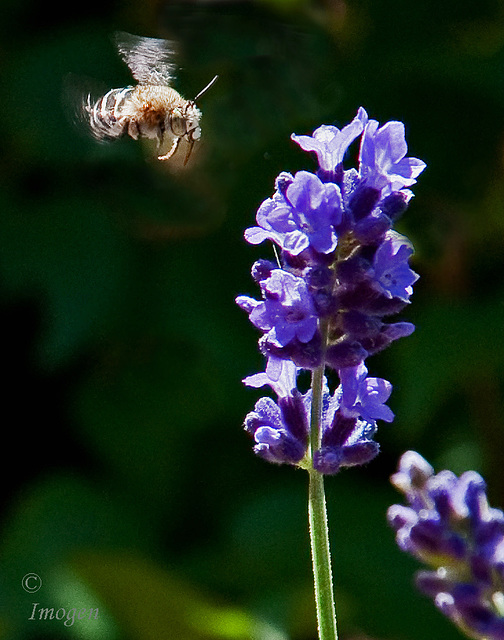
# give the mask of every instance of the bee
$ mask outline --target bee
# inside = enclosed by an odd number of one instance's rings
[[[174,156],[183,138],[189,143],[184,164],[189,160],[194,144],[201,137],[200,120],[202,115],[196,104],[203,94],[214,84],[218,77],[214,77],[194,99],[188,101],[170,86],[176,69],[173,59],[174,55],[172,43],[166,40],[136,36],[123,32],[117,32],[115,36],[116,46],[121,57],[128,67],[138,85],[112,89],[96,101],[89,94],[85,95],[82,106],[85,119],[94,137],[99,140],[111,140],[127,135],[134,139],[147,138],[158,140],[158,160],[165,161]],[[162,154],[167,139],[173,143],[167,153]]]

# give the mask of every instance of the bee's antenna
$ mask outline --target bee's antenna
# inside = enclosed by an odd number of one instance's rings
[[[197,95],[193,100],[194,103],[205,93],[217,80],[219,76],[217,74]]]

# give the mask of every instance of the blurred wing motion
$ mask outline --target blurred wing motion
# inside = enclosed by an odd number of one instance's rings
[[[106,93],[108,88],[106,84],[95,79],[84,76],[71,73],[67,73],[63,78],[62,89],[62,99],[64,112],[68,120],[75,126],[77,131],[87,134],[91,133],[96,139],[96,135],[91,127],[90,116],[90,106],[98,102]]]
[[[116,32],[115,37],[115,42],[120,55],[131,71],[132,75],[142,85],[169,85],[173,79],[176,68],[174,61],[174,47],[172,42],[167,40],[137,36],[123,32]]]

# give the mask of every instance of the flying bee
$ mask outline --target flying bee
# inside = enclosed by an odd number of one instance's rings
[[[88,93],[82,104],[85,118],[94,137],[100,140],[110,140],[127,135],[134,139],[148,138],[157,140],[159,153],[158,160],[167,160],[175,154],[183,137],[189,144],[184,163],[185,165],[190,157],[195,141],[201,137],[200,120],[202,115],[196,104],[199,99],[217,80],[217,76],[192,100],[186,100],[174,89],[170,86],[176,68],[173,60],[174,54],[172,44],[166,40],[136,36],[122,32],[115,34],[115,40],[119,54],[127,65],[138,85],[110,90],[98,100],[93,100]],[[162,153],[167,139],[173,143],[167,153]]]

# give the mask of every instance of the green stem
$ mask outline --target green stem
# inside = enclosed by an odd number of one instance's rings
[[[332,579],[332,575],[324,487],[324,476],[313,470],[309,473],[309,516],[310,532],[315,591],[315,598],[317,613],[319,640],[337,640],[338,636],[337,631]]]
[[[318,624],[319,640],[338,640],[337,629],[333,589],[328,527],[324,486],[324,476],[311,467],[309,471],[309,522],[317,615]],[[320,447],[321,435],[322,401],[324,378],[324,364],[313,372],[312,379],[312,396],[310,438],[311,459],[316,450]],[[327,341],[327,326],[321,326],[324,341],[325,345]]]

